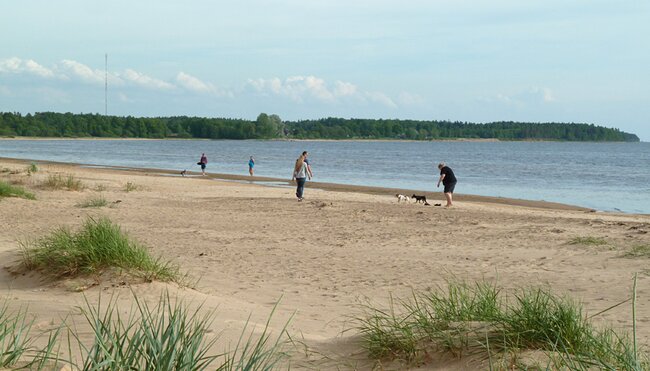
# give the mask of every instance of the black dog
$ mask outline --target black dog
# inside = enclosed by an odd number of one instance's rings
[[[184,169],[184,170],[180,172],[181,176],[183,176],[183,178],[186,174],[186,169]]]
[[[425,195],[421,195],[421,196],[413,194],[412,197],[413,200],[414,198],[416,202],[414,203],[418,203],[423,202],[423,204],[428,206],[431,204],[428,204],[427,200]]]

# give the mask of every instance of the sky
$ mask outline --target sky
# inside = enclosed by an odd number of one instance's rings
[[[284,121],[330,117],[357,118],[385,118],[487,122],[506,120],[534,122],[578,122],[618,128],[638,135],[642,141],[650,141],[650,2],[641,0],[547,0],[543,1],[499,0],[484,1],[454,0],[307,0],[173,1],[20,0],[0,2],[0,112],[43,112],[102,113],[150,117],[178,115],[255,119],[260,112],[279,115]]]

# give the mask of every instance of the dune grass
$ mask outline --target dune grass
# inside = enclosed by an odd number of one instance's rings
[[[63,325],[67,330],[67,339],[61,339],[62,331],[53,332],[46,348],[38,352],[30,364],[55,370],[66,368],[84,370],[225,370],[270,370],[279,369],[278,364],[286,355],[282,348],[287,342],[286,326],[279,334],[276,340],[272,341],[269,326],[273,311],[261,336],[254,335],[252,330],[249,334],[245,326],[234,352],[215,353],[213,347],[220,334],[212,334],[210,328],[215,318],[215,310],[206,310],[202,304],[190,309],[190,304],[171,298],[168,292],[163,292],[155,305],[149,305],[133,293],[134,303],[129,311],[119,308],[117,297],[111,297],[106,305],[100,296],[98,305],[93,305],[86,298],[84,306],[79,308],[84,320],[88,323],[93,339],[92,344],[85,344],[75,324],[67,322]],[[60,351],[62,341],[67,349]]]
[[[69,174],[65,177],[60,174],[53,174],[48,176],[48,178],[40,185],[44,188],[53,190],[66,189],[72,191],[83,191],[86,187],[82,181]]]
[[[598,329],[592,324],[580,305],[568,299],[553,295],[549,290],[538,288],[521,289],[508,296],[494,285],[482,282],[472,284],[450,281],[445,288],[440,288],[424,293],[414,293],[410,299],[393,301],[388,309],[381,309],[371,305],[364,306],[363,314],[356,319],[367,350],[371,357],[378,359],[399,359],[412,364],[422,362],[426,354],[433,352],[445,352],[459,357],[472,355],[489,360],[491,367],[505,360],[507,365],[512,365],[512,358],[527,351],[542,351],[546,356],[546,364],[553,368],[580,369],[597,368],[634,370],[649,366],[645,355],[635,356],[632,343],[627,335],[619,335],[610,328]]]
[[[102,305],[101,298],[96,308],[86,301],[85,307],[81,311],[91,328],[94,339],[93,345],[85,346],[76,331],[70,332],[83,364],[74,367],[86,370],[197,370],[216,369],[210,365],[221,355],[212,355],[208,353],[216,338],[208,339],[209,328],[214,319],[214,312],[208,311],[203,314],[202,305],[192,311],[182,301],[173,301],[167,293],[163,293],[156,304],[151,306],[134,296],[135,305],[127,316],[121,315],[115,299],[110,299],[105,309]],[[69,354],[69,359],[77,359],[74,354]]]
[[[30,176],[34,173],[38,172],[38,167],[33,161],[27,168],[27,172],[28,176]]]
[[[100,273],[109,268],[121,268],[130,273],[148,280],[174,281],[179,283],[183,277],[179,274],[178,268],[170,263],[152,258],[146,248],[134,241],[115,224],[107,218],[103,217],[96,220],[92,218],[87,219],[79,231],[73,232],[66,228],[59,228],[49,235],[30,243],[22,243],[22,255],[23,263],[26,268],[39,271],[46,275],[58,278]]]
[[[628,251],[623,254],[623,257],[632,258],[640,257],[645,258],[650,258],[650,244],[646,244],[644,245],[638,245],[634,246]]]
[[[36,198],[34,194],[28,191],[23,188],[18,186],[12,185],[4,181],[0,180],[0,199],[4,197],[16,197],[28,199],[33,200]]]
[[[576,237],[569,241],[569,244],[576,245],[590,245],[595,246],[606,245],[607,241],[605,239],[598,237],[588,236],[586,237]]]
[[[143,187],[133,182],[127,182],[124,187],[125,192],[128,192],[139,191],[143,190]]]
[[[16,364],[29,349],[32,339],[29,334],[34,321],[27,318],[27,310],[23,309],[13,312],[9,311],[6,301],[0,304],[0,367],[10,367]]]
[[[100,195],[99,196],[91,197],[80,203],[76,205],[81,208],[96,208],[103,207],[108,205],[108,201],[106,200],[104,196]]]
[[[247,332],[249,324],[250,316],[233,351],[228,352],[224,354],[224,362],[216,369],[220,371],[259,370],[271,370],[280,369],[279,364],[284,358],[288,357],[284,350],[288,336],[287,330],[288,322],[273,341],[269,325],[273,315],[277,307],[277,302],[269,317],[261,334],[256,336],[254,330]]]

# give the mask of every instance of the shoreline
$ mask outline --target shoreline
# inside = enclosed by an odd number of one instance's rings
[[[285,138],[255,139],[231,139],[221,138],[217,139],[211,138],[184,138],[176,137],[154,138],[141,138],[131,137],[127,138],[121,137],[28,137],[18,136],[6,137],[0,136],[0,140],[15,140],[19,141],[28,140],[33,140],[37,141],[46,140],[105,140],[110,141],[123,140],[128,141],[183,140],[212,141],[226,140],[233,141],[275,141],[298,142],[474,142],[478,143],[519,142],[533,143],[537,142],[562,143],[649,143],[641,140],[637,142],[615,141],[582,141],[556,140],[533,139],[515,140],[505,140],[497,138],[458,138],[436,139],[421,140],[409,139],[307,139]]]
[[[546,209],[581,211],[585,212],[632,215],[648,215],[644,214],[604,211],[599,211],[581,206],[545,201],[465,194],[454,194],[454,200],[461,202],[477,202]],[[329,191],[359,193],[373,195],[380,195],[411,194],[424,193],[431,200],[445,200],[442,191],[438,192],[386,187],[353,185],[310,181],[308,187]],[[27,165],[33,162],[57,165],[67,165],[71,166],[132,172],[148,174],[180,175],[177,170],[104,165],[25,159],[0,157],[1,160],[19,163]],[[218,180],[237,181],[269,187],[265,182],[271,182],[281,185],[294,186],[289,180],[281,178],[215,173],[208,173],[204,178]],[[200,172],[187,171],[189,176],[200,176]]]

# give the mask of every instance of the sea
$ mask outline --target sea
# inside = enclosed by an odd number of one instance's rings
[[[134,167],[176,170],[201,171],[197,163],[203,152],[208,158],[207,172],[246,175],[250,155],[255,159],[255,175],[286,179],[291,179],[294,161],[304,149],[309,152],[309,160],[314,173],[314,181],[333,183],[410,189],[428,192],[442,192],[436,185],[439,175],[437,164],[444,161],[459,178],[455,193],[555,202],[591,208],[601,211],[650,214],[650,143],[532,142],[432,141],[303,141],[243,140],[98,140],[88,139],[24,140],[0,139],[0,157],[77,163],[100,166]]]

